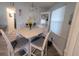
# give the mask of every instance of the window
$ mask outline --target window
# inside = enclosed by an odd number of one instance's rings
[[[55,33],[59,35],[60,35],[62,30],[61,29],[64,19],[65,11],[65,6],[62,7],[57,9],[53,11],[52,10],[51,21],[50,30]]]

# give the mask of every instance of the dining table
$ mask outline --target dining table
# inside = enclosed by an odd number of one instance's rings
[[[32,37],[34,37],[40,34],[41,33],[46,33],[47,32],[47,28],[34,27],[32,29],[26,28],[22,28],[17,30],[17,33],[21,35],[27,39],[28,39],[29,43],[29,53],[28,53],[31,57],[31,48],[30,44],[32,39]]]

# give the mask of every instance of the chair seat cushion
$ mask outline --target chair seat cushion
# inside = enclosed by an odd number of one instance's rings
[[[33,42],[41,38],[38,36],[35,37],[31,39],[33,40],[30,42]]]
[[[19,50],[16,54],[15,52],[15,56],[22,56],[28,53],[23,49]]]
[[[16,50],[21,48],[27,45],[25,44],[28,44],[28,39],[27,39],[23,37],[22,38],[16,39],[17,44],[16,45],[14,48]]]
[[[33,37],[31,42],[33,42],[39,39],[44,38],[45,38],[43,35],[43,33],[41,33],[37,36]]]
[[[40,37],[39,39],[32,41],[31,42],[32,44],[38,46],[38,47],[42,47],[44,41],[44,37]]]

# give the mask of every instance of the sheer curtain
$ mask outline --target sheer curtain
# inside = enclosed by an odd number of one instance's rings
[[[65,11],[66,6],[64,6],[62,7],[57,9],[53,11],[52,10],[51,21],[50,30],[56,34],[59,35],[61,35],[62,31],[62,27],[64,19]]]

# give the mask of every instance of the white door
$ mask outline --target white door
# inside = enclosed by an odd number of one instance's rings
[[[77,3],[76,6],[73,19],[70,31],[67,43],[66,48],[64,52],[64,55],[70,56],[74,55],[78,55],[79,57],[79,3]]]

